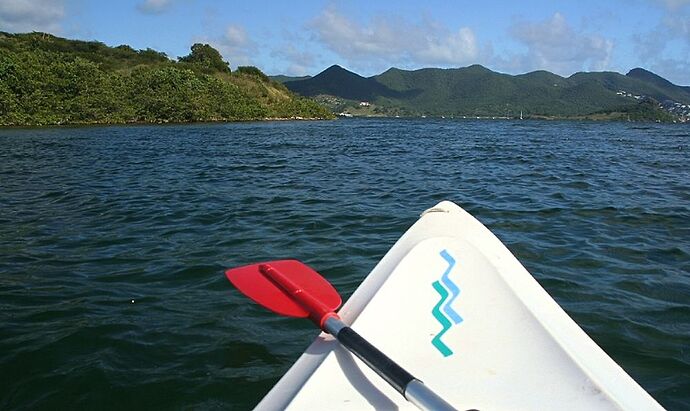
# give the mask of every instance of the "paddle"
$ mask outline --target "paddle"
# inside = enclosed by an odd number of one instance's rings
[[[342,301],[340,296],[330,283],[316,271],[297,260],[277,260],[235,268],[226,270],[226,277],[242,293],[257,303],[280,315],[302,318],[309,317],[319,328],[335,337],[345,347],[359,358],[407,399],[422,410],[456,410],[452,406],[341,321],[335,310],[340,307]]]

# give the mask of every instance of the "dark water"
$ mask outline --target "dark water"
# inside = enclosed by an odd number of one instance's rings
[[[250,304],[226,283],[223,268],[261,260],[292,256],[306,261],[326,275],[347,298],[422,210],[444,199],[454,200],[476,216],[500,237],[547,290],[601,346],[668,409],[690,409],[690,126],[591,123],[374,120],[141,127],[0,130],[0,409],[248,409],[257,403],[317,334],[307,321],[281,319]]]

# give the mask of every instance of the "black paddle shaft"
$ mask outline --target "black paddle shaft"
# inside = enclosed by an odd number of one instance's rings
[[[400,393],[404,395],[407,385],[416,378],[405,370],[349,327],[344,327],[337,333],[336,337],[341,344],[347,348],[361,360],[374,370]]]
[[[447,411],[456,411],[456,409],[441,397],[380,351],[340,320],[335,314],[326,318],[322,325],[323,330],[336,337],[340,344],[349,350],[386,381],[409,401],[422,410]]]

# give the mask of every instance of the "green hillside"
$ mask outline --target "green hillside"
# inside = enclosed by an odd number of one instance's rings
[[[646,112],[636,117],[654,120],[668,120],[674,118],[662,109],[660,103],[665,101],[690,104],[690,88],[677,86],[651,73],[638,68],[627,75],[609,72],[578,73],[566,78],[542,70],[515,76],[494,72],[480,65],[474,65],[465,68],[451,69],[429,68],[411,71],[392,68],[381,74],[366,79],[337,66],[332,67],[310,79],[285,83],[288,88],[306,96],[320,96],[327,95],[351,101],[350,105],[356,111],[361,100],[370,103],[372,108],[367,113],[390,114],[444,116],[518,117],[521,112],[528,117],[567,118],[585,118],[589,115],[600,119],[604,113],[623,115]],[[338,111],[348,105],[338,100]],[[320,101],[329,101],[321,96]]]
[[[126,45],[110,47],[102,43],[70,40],[43,33],[15,34],[0,32],[0,125],[30,125],[162,122],[230,121],[275,118],[332,118],[331,112],[311,100],[296,96],[281,84],[270,79],[254,67],[241,67],[232,72],[216,50],[207,45],[194,44],[189,55],[173,61],[164,54],[151,49],[136,50]]]
[[[634,68],[627,73],[626,77],[639,80],[644,83],[656,86],[658,88],[670,92],[681,93],[690,94],[690,86],[678,86],[673,84],[667,80],[653,73],[641,68]]]
[[[285,84],[293,91],[306,96],[313,96],[321,94],[333,95],[352,100],[368,100],[383,97],[397,96],[398,94],[381,84],[375,79],[365,78],[340,67],[335,65],[328,68],[318,75],[306,80],[286,82]]]

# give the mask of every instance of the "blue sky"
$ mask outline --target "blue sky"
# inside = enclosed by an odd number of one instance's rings
[[[155,48],[174,58],[188,54],[190,45],[196,42],[209,43],[219,49],[231,66],[254,65],[269,74],[313,75],[335,63],[366,76],[377,74],[393,66],[406,69],[429,67],[461,67],[477,63],[496,71],[517,74],[542,69],[568,76],[576,72],[608,70],[625,73],[635,67],[644,67],[680,85],[690,85],[690,0],[596,0],[560,1],[530,0],[516,1],[409,1],[405,0],[357,1],[304,1],[134,0],[110,1],[80,0],[0,0],[0,32],[45,31],[70,38],[101,41],[109,45],[128,44],[136,48]]]

